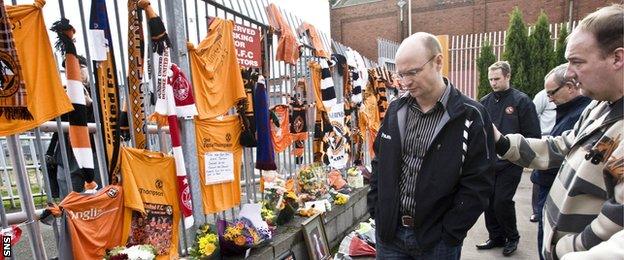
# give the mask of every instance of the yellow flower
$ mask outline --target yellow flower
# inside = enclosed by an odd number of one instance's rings
[[[217,241],[217,235],[215,234],[209,234],[205,236],[210,243],[216,243]]]
[[[226,234],[229,234],[233,236],[236,236],[241,234],[241,229],[235,228],[237,227],[231,227],[231,226],[226,228]]]
[[[206,255],[207,256],[212,254],[216,248],[216,244],[215,246],[214,242],[211,242],[211,238],[208,236],[214,236],[214,234],[213,234],[199,238],[198,244],[199,251],[202,255]]]
[[[210,226],[206,224],[204,225],[202,225],[200,229],[201,232],[205,233],[209,232],[210,228]]]
[[[216,248],[217,247],[213,244],[206,244],[204,248],[203,249],[204,253],[203,254],[207,256],[211,255],[215,250]]]

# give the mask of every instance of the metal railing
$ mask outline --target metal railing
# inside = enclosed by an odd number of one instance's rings
[[[288,103],[288,97],[293,93],[298,77],[308,78],[307,102],[314,105],[314,98],[309,79],[308,61],[318,60],[312,53],[307,37],[298,38],[303,45],[301,58],[295,66],[274,60],[278,39],[274,36],[271,43],[267,40],[268,22],[265,6],[269,4],[267,0],[214,1],[210,0],[152,0],[152,4],[167,26],[172,42],[172,59],[191,77],[185,41],[197,44],[208,34],[207,17],[220,17],[261,31],[265,51],[263,73],[266,77],[270,106]],[[70,156],[66,152],[65,133],[69,125],[58,118],[22,134],[0,138],[0,174],[3,188],[0,197],[9,204],[0,206],[1,223],[3,228],[13,225],[20,225],[27,230],[31,255],[19,256],[31,259],[45,259],[56,254],[56,247],[48,240],[44,243],[40,224],[36,219],[46,203],[58,201],[52,197],[48,170],[45,161],[45,151],[53,133],[58,133],[62,164],[69,165]],[[79,32],[76,36],[76,46],[79,54],[83,54],[89,60],[91,56],[87,28],[88,21],[84,14],[89,10],[90,4],[77,0],[65,1],[49,1],[43,9],[47,27],[60,18],[67,17]],[[126,75],[127,67],[127,34],[124,27],[127,7],[117,1],[108,2],[108,11],[111,28],[112,46],[117,64],[117,77],[121,102],[128,102]],[[196,225],[218,218],[233,218],[237,212],[237,208],[210,215],[204,215],[201,205],[198,177],[194,179],[190,176],[198,173],[195,149],[193,121],[180,118],[183,146],[195,208],[194,213]],[[262,172],[254,169],[256,148],[244,148],[241,180],[242,202],[257,202],[261,200],[258,182]],[[101,187],[108,183],[101,128],[98,107],[94,105],[94,122],[89,124],[90,132],[96,142],[95,151]],[[150,123],[146,128],[149,149],[167,152],[171,151],[167,128],[158,128]],[[279,171],[292,178],[301,166],[295,163],[293,151],[289,149],[275,155]],[[303,166],[313,163],[313,148],[314,110],[308,109],[308,125],[309,137],[305,144]],[[319,31],[322,42],[327,50],[334,48],[337,53],[344,54],[345,46],[332,40],[328,35]],[[181,228],[180,254],[185,255],[192,242],[193,233]],[[295,15],[279,9],[294,32],[304,22]],[[145,91],[145,117],[153,112],[155,108],[148,102],[150,93]],[[155,90],[155,73],[143,80],[148,89]],[[92,97],[98,97],[93,75],[89,83]],[[65,180],[71,180],[68,166],[57,173],[64,176]],[[58,221],[51,223],[54,234],[59,233]],[[376,63],[364,58],[366,65],[373,68]],[[31,4],[32,1],[15,1],[11,4]],[[364,152],[366,164],[370,162],[369,153]],[[67,189],[71,192],[71,181],[67,181]],[[88,71],[95,71],[88,61]],[[41,198],[35,206],[34,197]],[[147,26],[145,21],[144,29],[147,35]],[[62,57],[57,56],[59,65]],[[55,40],[50,34],[51,43]],[[94,104],[99,101],[94,98]]]
[[[399,46],[399,43],[387,39],[381,38],[377,38],[378,59],[378,63],[382,66],[386,66],[392,72],[396,71],[396,68],[394,58]]]
[[[492,45],[494,53],[498,60],[502,59],[505,46],[506,31],[496,31],[492,32],[451,36],[449,52],[450,56],[450,79],[458,89],[471,98],[476,98],[477,94],[477,86],[479,81],[476,61],[480,54],[481,48],[487,41]],[[549,24],[549,30],[551,34],[551,39],[554,43],[552,47],[556,48],[560,30],[562,26],[566,26],[566,23]],[[576,28],[577,22],[572,22],[572,28]],[[528,33],[530,33],[533,27],[528,27]]]

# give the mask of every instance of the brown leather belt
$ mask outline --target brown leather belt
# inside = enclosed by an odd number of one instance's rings
[[[413,217],[406,215],[402,216],[401,217],[401,224],[403,227],[407,227],[412,228],[414,227],[414,221]]]

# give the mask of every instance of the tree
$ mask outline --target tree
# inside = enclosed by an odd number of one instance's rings
[[[525,93],[531,97],[538,93],[543,88],[544,80],[544,76],[554,67],[554,63],[553,59],[554,53],[553,43],[551,39],[551,34],[549,30],[549,22],[546,14],[542,11],[529,38],[529,58],[528,63],[525,60],[525,72],[528,72],[527,77],[528,83],[524,89]]]
[[[529,65],[525,63],[528,58],[528,40],[527,29],[522,17],[522,13],[516,6],[510,16],[510,20],[505,41],[505,49],[503,55],[503,59],[509,62],[511,67],[512,73],[511,84],[516,88],[524,91],[528,84],[525,68]]]
[[[488,67],[492,64],[496,62],[496,57],[493,51],[493,47],[492,47],[491,43],[486,41],[484,45],[481,48],[479,56],[476,61],[478,73],[479,73],[478,89],[478,93],[477,100],[481,99],[481,98],[489,93],[491,89],[488,78]]]
[[[565,50],[567,42],[566,39],[568,35],[568,33],[567,26],[562,26],[559,32],[557,41],[556,46],[555,56],[553,60],[554,60],[554,65],[556,66],[560,64],[566,63],[567,61],[565,58]]]

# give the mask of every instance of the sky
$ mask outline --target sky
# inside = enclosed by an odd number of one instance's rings
[[[328,36],[330,33],[329,1],[327,0],[272,0],[269,2],[272,2],[286,10],[298,16],[303,20],[314,25],[317,29],[317,30],[325,32]]]

